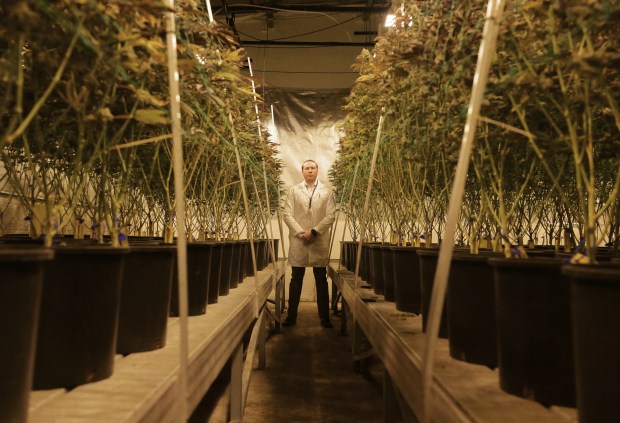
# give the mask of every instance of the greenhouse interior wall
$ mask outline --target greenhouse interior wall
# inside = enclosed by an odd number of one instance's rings
[[[0,335],[0,423],[218,423],[222,422],[497,423],[616,423],[620,416],[620,0],[459,0],[433,1],[379,0],[227,0],[79,1],[13,0],[0,4]],[[298,316],[291,298],[293,269],[287,260],[290,232],[282,217],[289,189],[305,180],[301,165],[310,160],[318,165],[318,183],[332,189],[337,210],[330,234],[307,228],[295,235],[300,246],[330,236],[327,309],[322,302],[321,268],[305,272]],[[315,216],[313,178],[309,177],[303,212]]]

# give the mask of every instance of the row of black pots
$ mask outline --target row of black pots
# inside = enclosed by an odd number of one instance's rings
[[[31,389],[69,388],[107,378],[112,374],[115,353],[126,354],[164,347],[175,265],[176,247],[150,242],[135,242],[131,248],[114,248],[92,245],[91,241],[75,240],[73,245],[44,248],[36,245],[20,246],[10,240],[1,239],[0,244],[0,326],[7,340],[0,351],[0,422],[26,422],[29,393]],[[250,245],[246,242],[222,243],[220,251],[231,251],[232,255],[221,254],[218,259],[221,266],[207,266],[208,274],[230,274],[232,278],[213,294],[216,302],[218,295],[225,295],[242,281],[246,267],[242,261],[250,255],[229,245]],[[257,241],[257,258],[259,271],[266,266],[268,256],[266,241]],[[205,248],[189,244],[188,251],[190,269],[200,267],[203,260],[194,258],[192,252]],[[194,276],[205,275],[205,270],[190,271],[188,284],[195,287]],[[190,304],[196,295],[190,287]]]
[[[616,358],[620,353],[620,265],[601,265],[593,266],[563,265],[562,258],[554,258],[552,249],[529,250],[530,260],[503,259],[488,251],[474,257],[456,249],[453,257],[440,333],[441,337],[448,337],[451,356],[460,360],[499,368],[500,386],[507,392],[544,403],[571,406],[579,405],[580,422],[613,421],[618,413],[613,398],[619,398],[618,382],[620,367]],[[422,248],[381,245],[363,245],[360,277],[370,282],[377,294],[389,294],[390,274],[393,278],[396,308],[403,311],[421,312],[424,328],[439,251]],[[354,271],[357,243],[344,244],[342,264]],[[386,271],[386,265],[391,260],[379,260],[378,255],[385,253],[391,251],[393,268]],[[419,309],[403,307],[403,303],[420,304]],[[603,252],[598,260],[609,260],[609,252]],[[602,359],[602,347],[610,355],[609,360]],[[400,297],[403,292],[408,292],[407,300]]]
[[[208,304],[218,303],[218,297],[228,295],[230,290],[238,287],[245,277],[254,275],[253,264],[249,240],[241,240],[237,241],[203,242],[187,243],[188,270],[188,315],[193,316],[205,314]],[[263,239],[254,241],[257,270],[263,270],[272,259],[270,244],[269,240]],[[179,316],[178,301],[178,280],[175,272],[173,280],[172,299],[170,316]],[[278,246],[277,238],[274,242],[276,254]]]
[[[376,244],[363,244],[361,253],[362,257],[360,264],[360,277],[370,284],[376,294],[383,295],[387,301],[395,302],[396,310],[418,314],[421,312],[422,302],[419,280],[419,262],[415,252],[418,248],[412,247],[404,247]],[[354,242],[343,242],[341,249],[341,264],[350,271],[355,272],[358,243]]]

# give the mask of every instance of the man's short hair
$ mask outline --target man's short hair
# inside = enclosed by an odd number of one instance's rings
[[[309,162],[313,162],[318,170],[318,165],[314,160],[310,159],[307,159],[309,160],[305,160],[302,164],[301,168],[302,172],[305,164],[305,163]]]

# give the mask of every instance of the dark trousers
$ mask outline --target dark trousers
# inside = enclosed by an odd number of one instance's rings
[[[312,267],[316,285],[318,314],[321,320],[329,320],[329,295],[328,288],[326,267]],[[302,289],[304,276],[306,268],[292,266],[292,275],[289,287],[289,306],[287,318],[288,321],[296,321],[297,315]]]

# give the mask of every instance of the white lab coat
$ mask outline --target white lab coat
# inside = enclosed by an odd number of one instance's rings
[[[284,205],[283,218],[289,229],[289,265],[297,267],[320,267],[327,266],[329,261],[329,248],[331,227],[335,219],[336,208],[333,190],[317,180],[317,185],[313,196],[312,191],[307,188],[305,181],[292,187],[289,192]],[[319,234],[312,243],[306,245],[299,237],[300,233],[314,228]],[[310,206],[311,196],[312,201]]]

